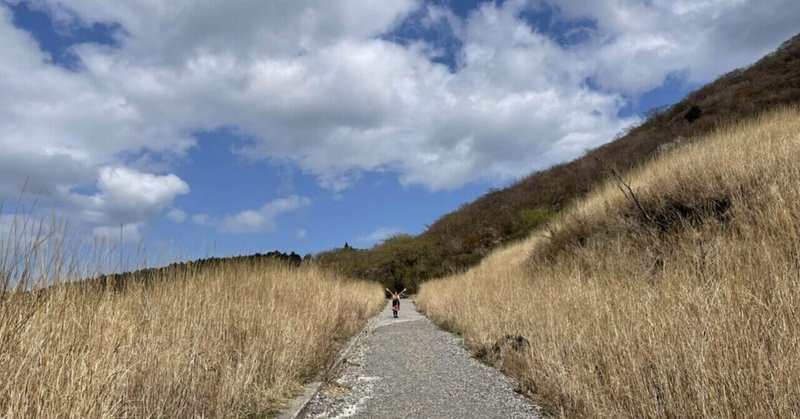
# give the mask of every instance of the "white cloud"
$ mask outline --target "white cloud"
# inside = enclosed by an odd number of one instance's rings
[[[186,214],[183,210],[176,208],[171,209],[166,215],[167,218],[171,221],[179,224],[184,222],[187,218]]]
[[[189,186],[174,174],[156,175],[122,167],[105,166],[98,171],[96,185],[97,192],[90,195],[69,192],[62,197],[65,212],[75,214],[76,221],[91,228],[93,237],[119,241],[120,237],[125,241],[138,241],[141,237],[140,229],[155,220],[165,209],[170,207],[177,196],[189,193]],[[179,216],[171,211],[171,218]]]
[[[488,2],[462,20],[443,7],[427,7],[421,24],[447,23],[463,45],[455,72],[431,60],[436,52],[422,42],[404,46],[378,38],[424,5],[421,1],[321,0],[165,3],[148,1],[41,0],[36,2],[68,25],[117,22],[123,29],[117,36],[120,48],[86,44],[72,47],[85,66],[79,73],[55,67],[29,34],[13,26],[10,9],[0,6],[0,158],[0,196],[14,196],[27,178],[31,189],[60,205],[76,201],[94,225],[147,224],[182,191],[180,178],[153,174],[162,196],[124,187],[124,154],[143,153],[179,159],[196,143],[189,133],[226,126],[252,137],[254,143],[241,152],[255,158],[293,162],[334,192],[348,188],[368,171],[395,171],[403,184],[423,185],[433,190],[456,188],[474,180],[506,181],[578,154],[607,140],[634,120],[617,118],[626,94],[634,97],[661,84],[669,73],[684,72],[691,81],[701,82],[755,60],[797,31],[800,11],[793,0],[659,0],[559,1],[557,18],[587,19],[597,24],[584,42],[564,47],[519,17],[527,7],[540,7],[545,1]],[[239,213],[216,223],[230,230],[270,227],[272,218],[261,209]],[[96,183],[101,192],[95,197],[74,197],[70,190]],[[137,184],[149,192],[146,173],[138,171]],[[588,78],[601,87],[597,91],[586,86]]]
[[[176,196],[189,193],[189,186],[175,175],[171,174],[161,176],[142,172],[127,168],[106,166],[100,169],[96,185],[98,192],[92,195],[71,194],[72,201],[81,209],[82,218],[93,224],[107,225],[132,224],[139,225],[147,223],[154,219],[166,208],[170,207]]]
[[[218,227],[220,231],[234,233],[253,233],[275,229],[275,221],[277,217],[283,214],[295,211],[312,204],[309,198],[292,195],[288,197],[276,199],[255,210],[246,210],[234,215],[227,216],[222,219]]]
[[[772,0],[759,2],[752,0],[663,0],[641,1],[612,0],[597,2],[588,2],[580,0],[546,0],[561,9],[565,18],[584,18],[596,22],[597,29],[590,41],[575,50],[595,67],[594,72],[598,82],[608,89],[636,94],[659,86],[669,73],[686,72],[690,81],[703,83],[737,67],[749,64],[775,48],[783,41],[796,34],[800,20],[800,8],[795,0]]]
[[[296,233],[296,237],[299,239],[303,239],[305,238],[307,234],[307,230],[305,229],[298,229]]]
[[[391,227],[380,227],[373,231],[368,234],[362,236],[358,236],[356,239],[357,242],[366,244],[370,244],[382,241],[391,237],[398,234],[402,233],[402,229]]]
[[[203,213],[199,213],[194,215],[191,219],[193,223],[199,225],[203,226],[207,226],[211,224],[211,217],[207,214]]]
[[[175,175],[171,174],[161,176],[145,173],[122,167],[105,167],[100,170],[97,186],[101,194],[100,198],[107,202],[120,206],[141,205],[155,209],[161,209],[172,202],[177,195],[189,193],[189,186]]]

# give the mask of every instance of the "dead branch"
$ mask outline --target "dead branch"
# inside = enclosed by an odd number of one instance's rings
[[[632,188],[631,183],[624,180],[616,169],[612,169],[612,174],[619,183],[617,185],[626,197],[630,199],[634,203],[645,219],[654,224],[658,224],[649,214],[643,207],[637,195]]]

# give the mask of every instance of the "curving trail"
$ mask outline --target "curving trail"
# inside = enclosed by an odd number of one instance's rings
[[[457,337],[439,328],[419,312],[410,300],[404,300],[399,319],[393,319],[389,304],[374,318],[335,378],[316,395],[300,417],[309,418],[540,418],[537,408],[526,399],[514,391],[515,385],[511,379],[472,358]]]

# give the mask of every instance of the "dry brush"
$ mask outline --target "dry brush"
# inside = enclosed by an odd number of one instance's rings
[[[519,379],[532,395],[555,414],[572,417],[795,417],[800,415],[800,165],[800,110],[791,107],[719,131],[663,155],[643,167],[610,180],[525,241],[498,251],[468,272],[423,284],[418,299],[420,307],[438,323],[460,334],[474,353]],[[523,336],[530,345],[501,345],[508,336]]]
[[[161,270],[156,280],[138,281],[134,274],[122,288],[96,281],[78,284],[61,283],[36,292],[6,290],[0,294],[0,417],[260,417],[274,412],[321,370],[335,349],[365,323],[385,303],[379,284],[350,280],[314,266],[297,267],[277,262],[224,262],[200,269],[182,266]],[[43,251],[33,242],[6,240],[19,246],[14,257],[7,257],[3,271],[9,272],[22,264],[53,263],[51,275],[63,261],[24,254]],[[46,270],[32,267],[28,271],[44,275]]]

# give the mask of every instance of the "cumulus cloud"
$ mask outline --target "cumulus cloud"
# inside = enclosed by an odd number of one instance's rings
[[[162,210],[170,205],[175,196],[190,192],[187,184],[173,174],[161,175],[143,172],[126,167],[119,156],[126,152],[146,150],[180,156],[193,143],[193,139],[173,129],[162,126],[142,115],[137,105],[130,105],[124,96],[89,73],[76,73],[54,65],[47,53],[43,52],[30,34],[13,26],[10,10],[3,4],[0,8],[0,74],[0,91],[5,92],[0,99],[0,199],[19,195],[25,185],[26,192],[73,219],[75,224],[88,228],[95,237],[134,240],[140,239],[140,228],[152,222]],[[77,188],[92,188],[98,191],[94,194],[73,192]]]
[[[797,31],[800,11],[793,0],[696,0],[522,1],[487,2],[462,19],[443,6],[427,7],[422,1],[320,0],[219,2],[211,0],[168,5],[144,0],[101,2],[85,0],[38,0],[36,4],[67,25],[118,24],[118,48],[87,43],[71,47],[83,65],[77,73],[53,65],[28,32],[14,27],[10,10],[0,5],[0,92],[0,195],[13,194],[27,178],[34,189],[57,200],[69,200],[73,188],[96,183],[101,194],[84,199],[86,216],[106,225],[110,222],[137,225],[157,215],[182,189],[178,179],[153,174],[167,190],[163,196],[144,195],[103,178],[125,176],[105,167],[123,167],[125,153],[150,153],[180,159],[196,142],[189,133],[230,126],[253,140],[241,152],[255,159],[293,163],[334,192],[351,187],[367,171],[394,171],[404,185],[422,185],[433,190],[457,188],[473,180],[505,181],[569,158],[612,138],[617,131],[636,120],[618,117],[627,100],[660,85],[669,74],[685,74],[689,81],[704,82],[723,72],[752,62]],[[460,43],[454,70],[436,62],[437,52],[423,40],[400,45],[380,37],[403,22],[413,25],[446,24]],[[579,43],[565,45],[524,17],[543,7],[554,8],[554,20],[589,22]],[[272,217],[261,208],[230,216],[216,223],[231,231],[269,228]],[[141,205],[117,205],[142,200]]]
[[[182,210],[178,208],[172,208],[165,216],[171,221],[179,224],[184,222],[187,218],[186,213]]]
[[[393,227],[380,227],[367,234],[362,236],[358,236],[356,239],[357,242],[366,244],[370,244],[382,241],[391,237],[398,234],[402,233],[401,229]]]
[[[93,235],[97,238],[130,241],[138,241],[141,237],[140,229],[155,220],[163,210],[170,207],[177,196],[189,193],[189,186],[174,174],[158,175],[141,172],[130,168],[106,166],[101,168],[97,176],[96,186],[97,192],[90,195],[71,193],[64,198],[66,211],[73,211],[77,213],[77,220],[92,228]],[[172,213],[173,218],[179,215]]]
[[[253,233],[271,230],[275,228],[275,224],[276,218],[283,214],[295,211],[311,204],[310,198],[302,197],[296,195],[292,195],[288,197],[276,199],[255,210],[246,210],[236,214],[224,217],[220,222],[218,227],[220,231],[234,233]]]
[[[208,214],[204,213],[199,213],[192,216],[191,221],[195,224],[202,226],[207,226],[211,224],[212,223],[212,219],[211,218]]]
[[[636,94],[659,86],[669,74],[683,71],[690,81],[703,83],[734,68],[749,64],[775,48],[783,41],[796,34],[799,29],[800,11],[795,0],[772,0],[761,2],[750,0],[663,0],[641,1],[612,0],[597,2],[589,2],[578,0],[546,0],[550,4],[557,7],[563,19],[589,19],[597,25],[590,39],[575,50],[595,66],[594,75],[599,83],[606,88]]]
[[[176,196],[189,193],[189,186],[174,174],[163,175],[163,176],[146,173],[123,167],[107,167],[100,168],[96,185],[98,192],[92,195],[72,194],[73,200],[82,210],[83,219],[95,224],[140,224],[153,219],[163,210],[171,205]]]

